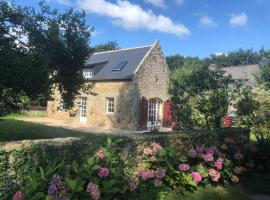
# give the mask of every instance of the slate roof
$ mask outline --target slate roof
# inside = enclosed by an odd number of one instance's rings
[[[256,83],[255,75],[256,76],[260,72],[260,68],[258,64],[254,64],[252,65],[233,66],[221,68],[227,72],[225,73],[232,75],[233,78],[235,79],[246,80],[246,84],[252,87],[255,87]]]
[[[92,80],[100,81],[105,80],[120,80],[131,79],[137,68],[141,62],[150,50],[152,46],[151,44],[150,46],[136,47],[135,48],[123,49],[111,51],[95,53],[88,58],[85,64],[85,68],[90,69],[93,71],[93,77],[88,80]],[[122,62],[127,62],[127,65],[120,71],[113,71],[113,68],[117,66],[117,65]]]

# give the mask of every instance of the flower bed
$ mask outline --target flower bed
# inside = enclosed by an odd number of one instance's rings
[[[243,174],[251,173],[254,167],[253,159],[258,150],[243,137],[227,137],[221,140],[217,138],[214,139],[205,143],[193,143],[190,137],[183,139],[186,148],[179,148],[179,141],[171,142],[165,146],[157,142],[161,138],[149,139],[145,141],[135,141],[140,146],[132,156],[136,155],[136,159],[128,159],[128,156],[123,155],[123,151],[117,142],[110,139],[107,140],[107,144],[102,148],[96,149],[93,155],[87,154],[80,162],[76,161],[63,162],[57,161],[50,162],[44,168],[38,167],[32,171],[29,177],[29,181],[14,194],[13,200],[32,199],[92,199],[96,200],[101,199],[156,199],[160,191],[165,191],[172,190],[183,193],[190,191],[196,190],[197,187],[209,185],[218,185],[237,184]],[[124,145],[126,148],[130,148],[130,142],[128,147]]]

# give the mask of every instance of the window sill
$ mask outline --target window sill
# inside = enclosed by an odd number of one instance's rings
[[[110,116],[114,116],[114,113],[110,113],[108,112],[104,115]]]

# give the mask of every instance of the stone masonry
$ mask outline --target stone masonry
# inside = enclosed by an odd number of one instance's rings
[[[47,113],[48,117],[69,121],[75,123],[80,123],[79,105],[80,97],[87,97],[87,119],[86,126],[93,127],[100,127],[100,126],[108,128],[130,129],[139,130],[140,106],[142,96],[146,98],[146,99],[157,98],[163,101],[168,99],[167,91],[168,83],[168,67],[160,46],[159,42],[156,42],[147,53],[135,72],[132,79],[128,80],[98,81],[96,81],[92,92],[96,93],[96,95],[87,95],[82,93],[75,101],[75,106],[73,110],[76,112],[75,116],[71,117],[69,111],[63,111],[59,110],[60,102],[60,97],[59,93],[56,89],[53,96],[54,100],[48,102],[47,109]],[[115,108],[114,114],[108,114],[106,111],[106,98],[114,98]]]

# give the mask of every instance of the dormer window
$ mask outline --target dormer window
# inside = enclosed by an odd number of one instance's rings
[[[93,71],[89,69],[84,69],[83,72],[83,76],[86,78],[92,78],[93,76]]]
[[[113,67],[113,72],[121,71],[128,63],[129,62],[120,62],[120,63]]]

